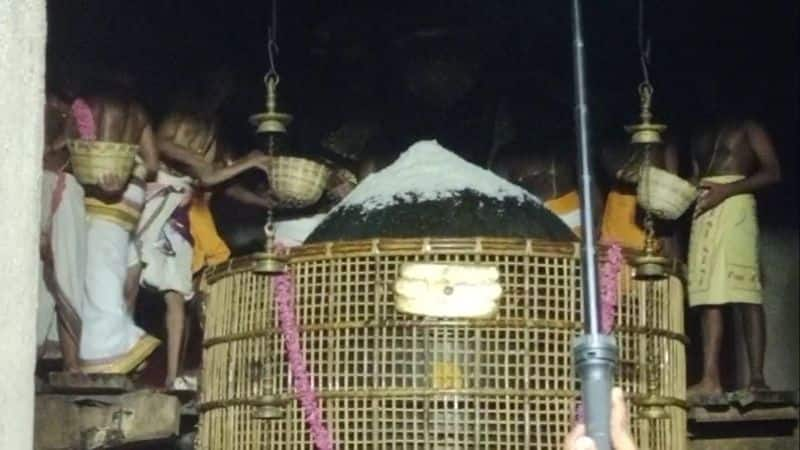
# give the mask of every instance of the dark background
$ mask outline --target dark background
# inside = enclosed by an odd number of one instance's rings
[[[491,140],[493,114],[500,100],[505,99],[518,132],[535,145],[572,138],[572,84],[570,3],[563,0],[525,1],[320,1],[298,0],[278,3],[278,33],[281,106],[296,117],[290,129],[293,146],[304,151],[317,152],[323,137],[352,118],[367,117],[382,123],[386,138],[381,144],[399,152],[416,139],[435,137],[473,161],[484,162]],[[684,141],[713,109],[743,113],[762,121],[773,135],[785,172],[785,183],[761,196],[762,220],[797,223],[797,207],[786,208],[796,189],[797,137],[797,1],[645,1],[645,30],[652,43],[651,78],[655,87],[655,114]],[[264,109],[262,77],[268,68],[266,44],[272,2],[149,1],[49,1],[48,67],[70,65],[93,71],[98,67],[120,67],[136,76],[141,98],[158,119],[172,93],[220,65],[236,71],[237,96],[225,106],[226,136],[240,150],[256,144],[246,116]],[[584,11],[593,134],[598,141],[624,137],[622,126],[636,120],[638,111],[636,87],[641,80],[638,55],[638,1],[585,2]],[[403,73],[419,64],[426,52],[456,52],[456,59],[478,61],[477,82],[453,106],[437,108],[413,98],[404,87]],[[465,38],[438,48],[410,49],[401,43],[414,31],[434,29],[463,30]]]

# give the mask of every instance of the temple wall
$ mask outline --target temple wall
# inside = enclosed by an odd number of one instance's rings
[[[764,291],[764,305],[767,329],[767,347],[765,361],[765,376],[770,387],[777,390],[798,390],[800,374],[800,330],[798,326],[798,317],[800,317],[800,292],[798,279],[800,268],[800,246],[797,228],[765,228],[760,232],[760,253]],[[740,386],[745,386],[748,381],[747,355],[742,336],[741,322],[737,320],[736,327],[737,381]]]
[[[20,450],[31,449],[33,445],[34,368],[35,362],[35,315],[39,270],[38,252],[41,163],[43,140],[43,120],[46,20],[45,0],[0,1],[0,110],[0,213],[3,217],[0,221],[0,365],[3,371],[0,387],[0,450]]]

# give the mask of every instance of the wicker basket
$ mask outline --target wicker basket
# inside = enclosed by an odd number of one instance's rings
[[[579,246],[518,239],[470,238],[464,239],[395,239],[315,244],[292,248],[289,266],[296,283],[296,307],[302,344],[326,420],[339,449],[415,449],[558,450],[573,421],[577,388],[571,360],[571,341],[580,331],[582,313]],[[252,272],[253,263],[247,256],[212,268],[207,273],[210,289],[204,340],[204,369],[201,389],[200,450],[313,450],[302,411],[295,397],[275,308],[270,276]],[[651,283],[635,281],[626,265],[620,278],[616,336],[620,347],[617,383],[632,396],[632,429],[641,450],[682,450],[686,448],[685,380],[685,345],[681,281],[674,277]],[[437,262],[451,264],[490,264],[498,268],[504,294],[495,317],[475,320],[419,318],[396,310],[392,288],[402,265],[409,262]],[[666,414],[655,419],[641,403],[649,388],[657,389],[649,399]]]
[[[690,183],[675,175],[653,166],[646,166],[642,170],[639,182],[637,186],[637,194],[638,204],[658,217],[669,220],[675,220],[683,214],[695,200],[698,194],[697,188]]]
[[[103,176],[112,175],[127,180],[131,175],[135,165],[135,159],[138,149],[137,145],[116,142],[100,141],[73,140],[68,142],[71,161],[75,176],[80,183],[87,185],[98,184]]]
[[[297,207],[306,207],[315,203],[320,199],[326,188],[330,174],[330,169],[326,166],[311,160],[297,157],[280,156],[269,159],[268,170],[271,187],[276,197],[284,206]]]

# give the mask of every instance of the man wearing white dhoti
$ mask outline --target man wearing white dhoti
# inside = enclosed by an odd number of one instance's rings
[[[165,324],[167,333],[167,368],[165,382],[166,388],[174,388],[179,369],[181,350],[184,335],[185,303],[193,297],[192,261],[194,244],[189,222],[193,191],[196,185],[211,187],[224,182],[251,168],[266,169],[267,156],[256,152],[228,165],[216,164],[219,155],[217,111],[229,93],[230,84],[213,73],[201,97],[193,96],[201,102],[174,108],[160,126],[156,137],[163,162],[155,182],[147,185],[147,199],[134,243],[134,252],[129,262],[133,271],[141,271],[140,284],[157,290],[164,295],[167,309]]]
[[[142,107],[118,91],[108,90],[100,95],[75,99],[70,105],[76,131],[69,134],[79,136],[93,151],[121,144],[134,145],[137,151],[139,162],[128,180],[113,176],[105,177],[100,184],[84,184],[87,234],[86,273],[85,285],[86,298],[81,311],[82,327],[80,347],[81,369],[88,373],[127,373],[138,367],[158,345],[158,341],[136,326],[126,306],[124,290],[131,233],[136,227],[144,200],[144,184],[146,179],[153,176],[158,166],[158,155],[153,131],[146,113]]]
[[[64,371],[79,372],[79,348],[82,326],[80,315],[85,300],[86,232],[85,226],[84,191],[73,176],[64,171],[68,163],[68,156],[64,148],[65,114],[58,110],[50,101],[46,106],[44,168],[42,181],[40,250],[42,258],[39,297],[37,308],[37,346],[40,355],[59,344]]]

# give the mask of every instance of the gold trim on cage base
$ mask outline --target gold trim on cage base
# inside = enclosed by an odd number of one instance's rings
[[[273,253],[259,252],[244,257],[234,258],[224,263],[213,266],[206,270],[206,279],[208,284],[212,285],[220,279],[229,275],[250,271],[263,274],[279,274],[285,272],[289,257]]]

